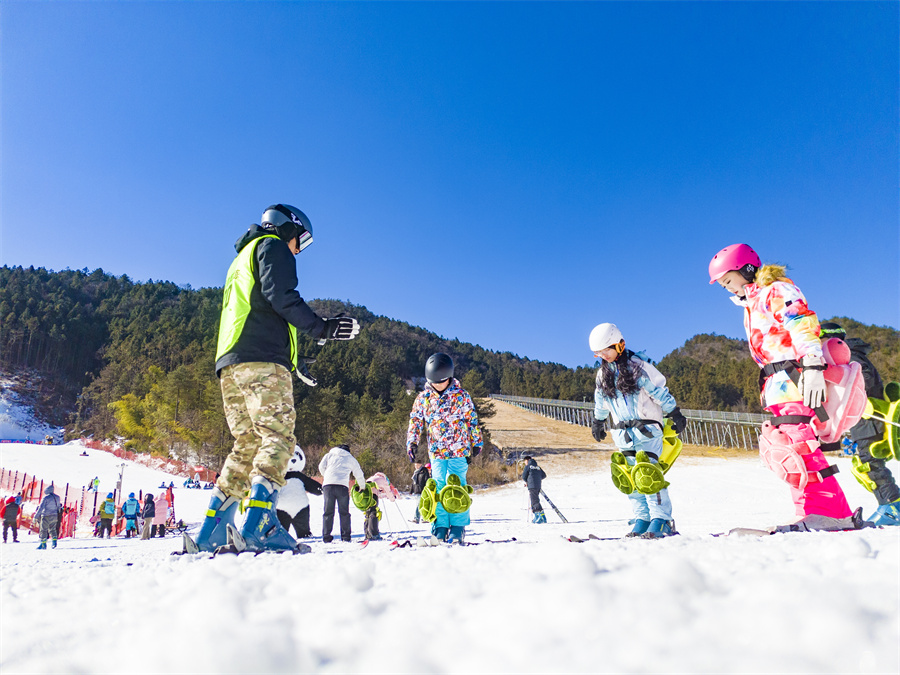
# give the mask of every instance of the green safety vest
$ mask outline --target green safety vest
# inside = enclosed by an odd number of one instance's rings
[[[255,249],[264,238],[280,238],[275,235],[264,235],[251,242],[242,249],[230,266],[226,280],[218,337],[216,361],[229,352],[237,342],[241,335],[251,309],[250,300],[252,290],[257,283],[254,273]],[[290,359],[292,370],[296,368],[298,355],[297,350],[297,329],[287,321],[290,339]]]

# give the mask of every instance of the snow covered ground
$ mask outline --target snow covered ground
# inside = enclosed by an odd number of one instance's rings
[[[181,543],[173,537],[148,541],[78,537],[61,541],[58,550],[38,551],[33,534],[0,548],[0,672],[7,673],[184,673],[379,672],[898,673],[900,661],[900,531],[893,529],[775,535],[761,538],[709,536],[736,526],[757,527],[794,520],[787,489],[752,458],[723,460],[682,457],[669,474],[675,518],[681,535],[659,541],[634,539],[569,543],[560,535],[615,537],[627,532],[628,500],[613,488],[607,470],[549,476],[544,488],[570,522],[566,526],[548,509],[548,525],[531,525],[522,484],[476,493],[468,547],[390,548],[389,539],[366,546],[310,540],[314,552],[306,555],[171,556]],[[122,460],[72,444],[50,447],[16,444],[0,445],[0,465],[79,485],[99,475],[103,495],[115,485]],[[408,522],[415,504],[409,498],[384,508],[383,533],[408,539],[426,530]],[[130,463],[124,470],[124,493],[184,480]],[[187,521],[199,522],[210,493],[177,488],[176,512]],[[851,478],[847,459],[839,459],[839,478],[852,503],[872,512],[875,500]],[[313,532],[320,533],[322,500],[311,496]],[[361,514],[352,510],[355,536],[362,532]],[[485,543],[515,537],[512,543]]]
[[[8,377],[0,376],[0,440],[13,440],[42,442],[47,434],[59,440],[62,440],[62,429],[45,424],[36,419],[30,406],[24,403],[22,397],[12,389],[14,382]]]

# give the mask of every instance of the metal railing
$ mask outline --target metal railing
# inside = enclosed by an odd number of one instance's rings
[[[772,417],[768,414],[680,409],[688,421],[687,428],[678,436],[686,443],[718,447],[733,447],[751,450],[758,448],[759,429],[762,423]],[[493,399],[506,402],[546,417],[582,426],[590,427],[594,418],[593,414],[594,406],[593,402],[584,402],[534,398],[492,394]]]

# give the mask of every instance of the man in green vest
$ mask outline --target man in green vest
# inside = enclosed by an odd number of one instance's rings
[[[185,551],[211,551],[228,543],[229,525],[235,547],[256,550],[295,550],[298,542],[281,526],[275,511],[278,489],[283,486],[286,466],[293,453],[295,417],[291,373],[298,371],[297,330],[303,330],[316,340],[350,340],[359,333],[359,325],[352,317],[319,318],[296,290],[298,282],[294,257],[312,242],[312,227],[306,215],[295,207],[278,203],[264,210],[260,225],[254,225],[234,244],[238,254],[227,273],[215,365],[220,381],[226,418],[236,442],[222,468],[196,542],[185,535]],[[239,533],[233,528],[236,509],[249,490],[249,499],[245,521]]]

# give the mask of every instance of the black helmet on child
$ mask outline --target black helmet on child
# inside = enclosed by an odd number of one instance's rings
[[[820,339],[837,338],[842,340],[846,340],[846,332],[844,328],[835,322],[827,322],[820,325]]]
[[[307,216],[300,210],[295,207],[284,204],[275,204],[266,208],[262,214],[260,224],[265,229],[274,229],[275,233],[286,243],[291,241],[294,237],[298,237],[298,246],[301,251],[313,241],[312,226]]]
[[[438,383],[453,377],[454,371],[454,364],[452,358],[448,355],[444,353],[435,353],[429,357],[426,362],[425,369],[426,380],[431,383]]]

